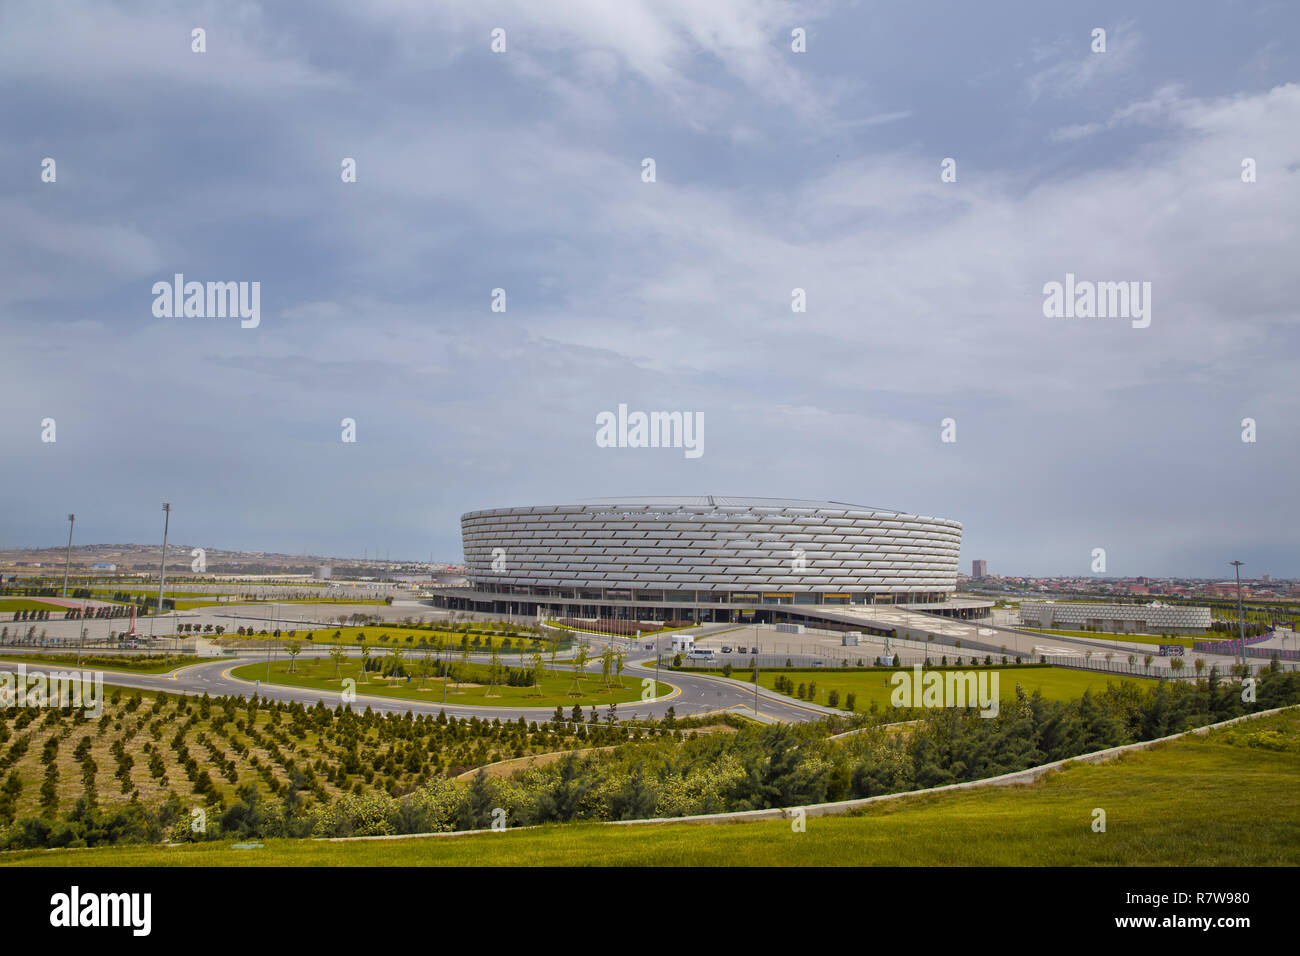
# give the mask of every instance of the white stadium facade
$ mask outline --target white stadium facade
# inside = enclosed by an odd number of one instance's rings
[[[884,604],[914,606],[943,614],[956,586],[962,527],[958,521],[836,502],[787,499],[707,497],[597,498],[572,504],[493,509],[466,513],[461,519],[468,587],[443,590],[436,601],[447,608],[499,614],[658,621],[815,622],[836,617],[833,610]],[[955,607],[952,616],[967,616]]]

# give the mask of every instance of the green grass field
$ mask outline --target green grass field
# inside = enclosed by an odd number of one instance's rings
[[[559,624],[554,621],[547,621],[550,629],[565,630],[576,633],[598,637],[617,637],[628,640],[636,638],[636,634],[609,635],[601,631]],[[677,631],[690,629],[693,625],[686,627],[666,627],[652,628],[651,624],[646,624],[645,629],[640,632],[641,639]]]
[[[949,670],[995,671],[999,673],[999,698],[1004,701],[1014,699],[1016,685],[1020,684],[1029,695],[1039,690],[1046,699],[1063,700],[1078,698],[1087,690],[1100,691],[1109,683],[1149,680],[1141,677],[1133,678],[1053,667],[985,668],[953,668]],[[828,667],[819,669],[781,672],[760,671],[760,685],[772,691],[779,673],[797,684],[815,682],[817,686],[817,703],[825,705],[830,691],[839,691],[841,708],[848,693],[857,694],[856,711],[867,711],[873,702],[882,710],[890,708],[890,699],[894,685],[889,682],[894,671],[849,671]],[[751,673],[737,668],[732,674],[733,678],[746,679]],[[903,668],[904,672],[911,676],[911,669]]]
[[[1166,637],[1148,634],[1114,634],[1106,632],[1092,632],[1020,627],[1019,630],[1050,635],[1106,641],[1115,641],[1154,645],[1164,644],[1177,645],[1189,648],[1197,641],[1210,639],[1205,637],[1184,637],[1176,636]],[[1116,653],[1125,657],[1128,652],[1122,651]],[[1142,651],[1134,651],[1141,658]]]
[[[391,625],[373,625],[317,628],[313,630],[302,630],[293,622],[283,622],[279,625],[281,633],[280,641],[292,640],[305,641],[318,645],[342,644],[349,647],[365,647],[383,650],[398,646],[406,650],[423,647],[433,647],[438,639],[442,638],[446,653],[458,653],[465,633]],[[522,640],[528,648],[535,646],[531,634],[525,634],[509,638],[499,635],[492,636],[475,631],[470,634],[472,653],[487,652],[494,646],[501,648],[508,638],[511,642],[510,647],[502,650],[503,660],[519,667],[519,645]],[[268,639],[260,634],[244,635],[232,634],[228,631],[226,637],[254,639]],[[549,645],[537,643],[537,647],[549,654]],[[475,636],[481,638],[478,646],[472,643]],[[292,638],[287,634],[292,628],[297,632]]]
[[[115,594],[124,594],[141,597],[156,598],[158,593],[157,587],[151,588],[95,588],[90,591],[92,598],[97,600],[112,601]],[[169,589],[164,592],[164,599],[180,598],[215,599],[223,592],[181,591],[173,591]]]
[[[93,670],[114,671],[126,673],[153,674],[167,673],[178,668],[218,660],[222,658],[171,655],[168,660],[156,660],[152,654],[148,659],[127,655],[111,660],[102,653],[87,653],[80,656],[84,668]],[[49,668],[58,669],[77,666],[78,656],[75,652],[52,654],[0,654],[0,661],[33,665],[44,665]]]
[[[253,599],[246,603],[306,604],[325,604],[379,606],[387,606],[387,601],[380,599],[368,599],[329,597],[323,597],[278,599]]]
[[[569,696],[575,685],[573,670],[548,671],[539,688],[500,686],[489,690],[487,665],[466,664],[453,661],[463,678],[451,681],[446,698],[449,703],[505,707],[562,707],[621,704],[642,700],[642,676],[624,672],[621,685],[610,688],[602,688],[600,674],[590,672],[579,682],[580,696]],[[350,659],[342,662],[339,671],[343,678],[355,679],[357,695],[437,702],[443,701],[443,679],[430,678],[421,683],[418,677],[386,679],[372,672],[364,682],[360,677],[360,660]],[[289,673],[289,662],[283,659],[271,663],[270,682],[337,692],[341,687],[340,679],[335,676],[335,663],[327,658],[302,659],[295,662],[295,672]],[[267,681],[267,663],[254,663],[235,667],[232,675],[247,681]],[[658,696],[670,694],[673,688],[661,682],[658,686]],[[414,655],[405,662],[408,669],[419,663]]]
[[[56,613],[60,620],[66,608],[59,605],[29,598],[0,597],[0,612],[9,613],[18,611],[47,610],[51,612],[52,619]]]
[[[1300,857],[1300,711],[1288,713],[1165,744],[1100,765],[1075,764],[1036,783],[903,798],[878,804],[854,816],[808,818],[802,834],[781,821],[711,826],[664,824],[631,827],[573,824],[468,836],[343,842],[266,840],[264,849],[234,851],[228,843],[162,847],[137,846],[96,849],[22,851],[0,854],[0,866],[420,866],[900,866],[1296,866]],[[1107,811],[1106,833],[1091,830],[1095,807]]]

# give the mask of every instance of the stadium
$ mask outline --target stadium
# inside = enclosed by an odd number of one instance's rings
[[[499,614],[655,621],[728,622],[810,622],[838,618],[833,610],[878,605],[916,606],[941,613],[956,587],[962,525],[958,521],[837,502],[766,498],[705,497],[597,498],[572,504],[493,509],[467,513],[461,518],[468,587],[445,589],[435,601],[446,608]]]

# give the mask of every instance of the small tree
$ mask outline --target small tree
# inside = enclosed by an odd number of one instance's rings
[[[602,687],[609,687],[614,658],[614,652],[611,645],[606,644],[600,656],[602,671]]]

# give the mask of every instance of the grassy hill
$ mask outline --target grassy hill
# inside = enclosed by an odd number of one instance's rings
[[[711,826],[664,824],[631,827],[573,824],[477,835],[356,841],[267,840],[263,848],[235,850],[229,843],[164,847],[130,846],[83,850],[39,850],[0,854],[0,865],[112,866],[389,865],[629,865],[648,866],[855,865],[966,865],[1069,866],[1082,865],[1259,866],[1300,864],[1300,710],[1286,713],[1171,742],[1100,765],[1073,765],[1034,784],[904,797],[875,805],[856,816],[808,819],[806,832],[793,832],[788,822],[768,822]],[[1095,808],[1107,811],[1106,833],[1091,829]]]

